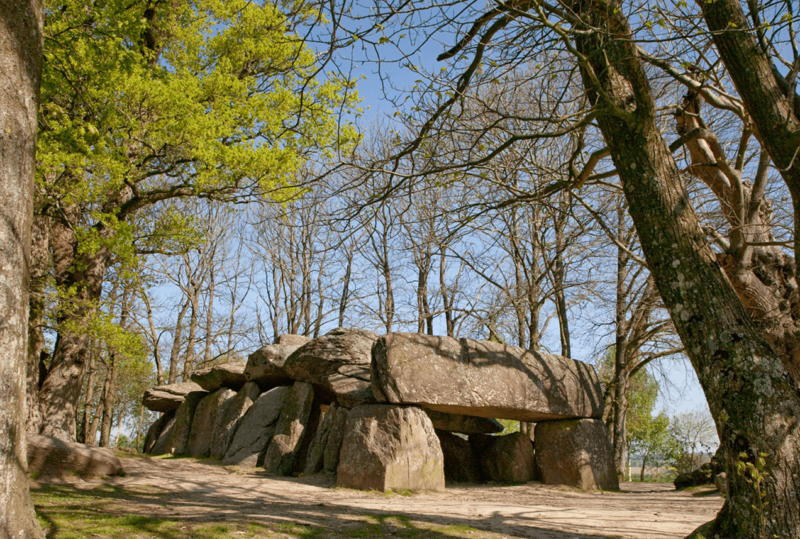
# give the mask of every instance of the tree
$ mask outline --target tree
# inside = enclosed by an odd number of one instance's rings
[[[688,473],[700,467],[700,458],[702,451],[710,452],[712,446],[716,445],[717,437],[713,421],[707,412],[697,410],[679,413],[672,417],[669,426],[671,434],[675,441],[675,449],[673,457],[678,473]]]
[[[312,153],[327,156],[355,137],[351,128],[337,129],[330,111],[351,106],[356,98],[348,80],[334,77],[324,82],[318,75],[315,56],[296,34],[311,14],[305,5],[288,14],[272,3],[200,0],[176,3],[136,1],[87,4],[70,0],[46,11],[47,59],[43,82],[43,111],[40,122],[37,213],[47,219],[48,241],[58,299],[54,314],[58,330],[50,368],[39,392],[43,419],[42,432],[68,440],[75,439],[74,412],[86,366],[87,338],[64,323],[90,320],[96,314],[106,271],[113,265],[131,263],[139,252],[159,251],[159,242],[186,231],[187,221],[168,208],[168,201],[190,197],[227,201],[255,198],[289,185],[301,162]],[[142,223],[136,216],[153,215],[153,221]],[[144,213],[155,206],[166,211]],[[150,234],[136,233],[143,226]]]
[[[35,144],[37,133],[36,121],[39,104],[39,89],[42,66],[42,33],[43,5],[36,1],[2,0],[0,4],[0,92],[0,198],[0,310],[3,319],[0,329],[0,533],[1,539],[20,538],[44,538],[36,520],[28,488],[25,413],[28,301],[28,268],[30,257]]]
[[[570,164],[576,172],[568,182],[557,182],[529,196],[543,199],[562,189],[583,187],[602,156],[609,156],[614,168],[607,173],[618,176],[653,280],[703,387],[720,436],[720,449],[729,479],[729,494],[717,519],[702,530],[705,535],[728,537],[800,536],[800,493],[793,478],[800,475],[800,436],[792,419],[800,416],[798,387],[780,353],[770,345],[721,268],[693,206],[672,152],[686,144],[686,137],[668,145],[661,130],[659,105],[637,39],[637,32],[646,32],[653,22],[634,29],[629,20],[641,20],[626,3],[577,0],[553,4],[535,1],[499,3],[486,9],[474,3],[458,11],[458,19],[450,19],[454,11],[436,5],[438,20],[428,16],[423,30],[456,31],[461,38],[438,59],[452,61],[446,74],[431,78],[415,103],[420,119],[410,140],[396,154],[397,159],[429,148],[439,135],[439,127],[462,117],[464,102],[483,97],[473,88],[501,81],[503,74],[536,57],[538,71],[562,85],[552,89],[562,100],[532,119],[526,133],[508,131],[503,144],[487,150],[476,143],[468,157],[447,165],[450,170],[487,161],[522,139],[562,136],[595,127],[606,144],[594,158],[575,155]],[[757,492],[737,469],[741,453],[752,462],[763,453],[767,455],[763,468],[765,478]],[[376,10],[383,32],[392,16],[405,18],[406,28],[398,27],[397,39],[421,13],[392,5]],[[762,94],[751,106],[779,109],[794,101],[793,90],[788,97],[783,92]],[[745,22],[728,29],[729,18],[720,17],[721,26],[711,30],[753,40]],[[782,142],[793,156],[798,148],[793,120],[782,123]],[[738,3],[730,0],[702,4],[705,11],[727,8]],[[501,132],[512,119],[499,114],[495,127]],[[763,519],[753,514],[752,506],[765,500]],[[795,162],[782,156],[778,164],[784,170]],[[730,64],[729,70],[746,70],[750,64]],[[578,170],[582,163],[590,170],[586,175]],[[569,105],[579,105],[583,111],[569,110]],[[485,134],[479,131],[472,139],[479,141]]]

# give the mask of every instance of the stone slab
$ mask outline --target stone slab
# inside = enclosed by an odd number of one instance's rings
[[[222,461],[225,465],[235,465],[251,468],[262,464],[265,452],[272,438],[285,401],[291,390],[290,387],[283,386],[274,388],[260,395],[244,416],[237,429]]]

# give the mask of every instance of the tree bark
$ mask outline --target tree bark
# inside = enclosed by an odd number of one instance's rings
[[[90,355],[87,366],[88,374],[86,395],[84,401],[84,406],[81,431],[82,435],[78,439],[78,441],[85,444],[89,443],[94,444],[95,440],[88,438],[88,431],[90,424],[90,411],[94,397],[94,389],[96,369],[94,366],[94,361],[93,356]]]
[[[744,538],[800,536],[800,436],[795,423],[800,414],[800,390],[782,362],[757,329],[716,260],[688,198],[677,167],[657,125],[655,101],[635,44],[630,40],[631,28],[617,5],[584,0],[571,5],[593,31],[574,37],[584,82],[592,104],[605,112],[597,119],[618,173],[650,270],[705,393],[718,430],[721,454],[729,480],[728,496],[716,520],[702,532],[707,536]],[[757,489],[738,471],[737,462],[743,459],[753,464],[761,453],[765,454],[764,481]]]
[[[102,412],[101,433],[99,447],[109,447],[116,392],[116,377],[115,358],[114,354],[110,354],[107,364],[106,377],[104,383],[102,398],[101,403],[103,408]]]
[[[47,373],[42,359],[47,356],[43,353],[45,341],[43,327],[46,308],[45,299],[45,291],[49,253],[48,248],[48,228],[46,219],[39,216],[34,216],[32,233],[29,298],[28,347],[26,403],[27,417],[26,423],[28,433],[38,434],[42,427],[42,415],[38,396],[40,385],[44,379],[41,373]]]
[[[28,353],[28,282],[30,259],[37,117],[42,66],[42,38],[43,2],[37,1],[0,0],[0,130],[0,254],[0,311],[2,318],[0,325],[0,538],[44,538],[36,520],[28,488],[26,433],[26,369]]]

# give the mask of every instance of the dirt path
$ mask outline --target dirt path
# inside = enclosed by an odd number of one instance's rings
[[[404,515],[415,521],[446,525],[463,525],[516,538],[561,539],[609,537],[660,539],[683,537],[701,524],[713,518],[723,503],[721,496],[708,491],[676,492],[670,484],[624,483],[620,493],[587,493],[533,483],[517,486],[478,485],[449,487],[445,493],[402,495],[334,488],[334,481],[328,477],[292,478],[270,477],[257,470],[244,470],[188,459],[173,460],[126,458],[123,462],[128,475],[112,481],[128,490],[145,492],[157,490],[167,494],[156,499],[146,496],[125,498],[123,504],[126,511],[160,517],[184,519],[188,521],[217,521],[232,520],[289,522],[340,529],[352,525],[359,515]],[[77,488],[92,488],[87,483]]]

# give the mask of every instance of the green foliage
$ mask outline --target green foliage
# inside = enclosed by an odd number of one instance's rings
[[[184,0],[176,2],[48,0],[46,4],[44,62],[38,148],[37,153],[41,211],[47,213],[64,207],[78,238],[80,252],[92,254],[105,247],[124,261],[134,256],[134,231],[129,215],[146,206],[183,196],[238,199],[289,184],[307,156],[314,154],[329,157],[338,149],[357,140],[353,127],[338,128],[334,112],[340,107],[351,109],[358,100],[351,81],[329,74],[326,79],[315,76],[315,55],[301,41],[292,25],[315,13],[301,7],[290,21],[278,3],[239,0]],[[170,235],[187,233],[188,222],[166,212],[155,221],[151,239],[167,240]]]

